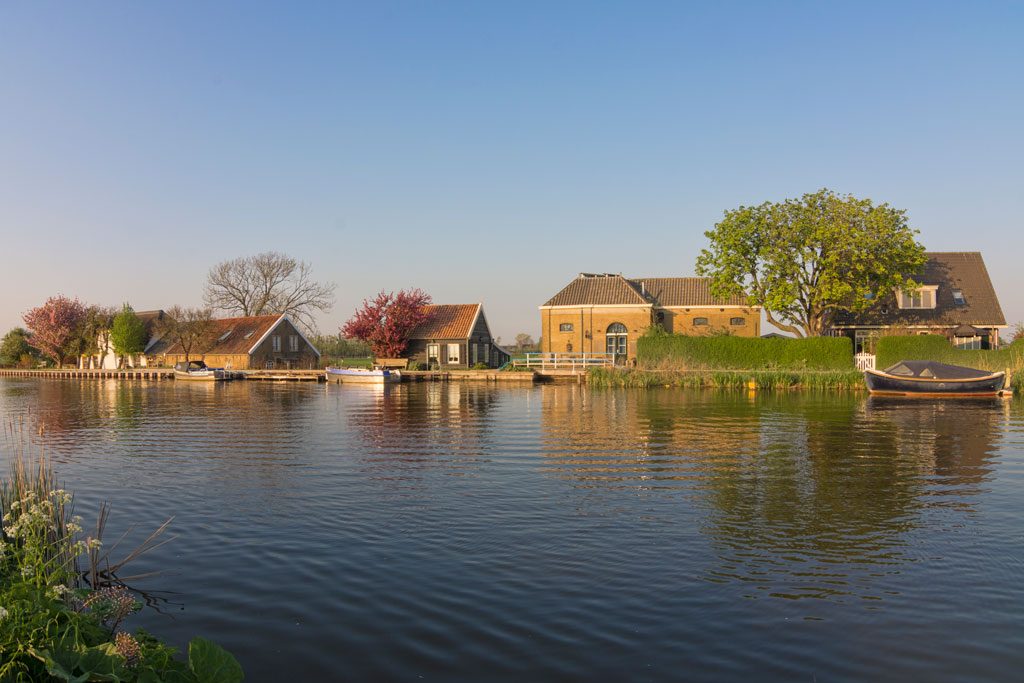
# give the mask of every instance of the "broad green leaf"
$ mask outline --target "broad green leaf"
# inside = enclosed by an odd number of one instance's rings
[[[199,683],[240,683],[244,677],[243,670],[235,658],[228,652],[213,642],[200,637],[195,637],[189,644],[189,664]]]

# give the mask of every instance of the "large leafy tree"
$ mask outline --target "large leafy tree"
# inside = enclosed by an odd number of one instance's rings
[[[341,329],[341,334],[345,337],[367,342],[376,357],[396,358],[401,357],[407,346],[410,335],[415,328],[429,319],[429,314],[426,308],[432,301],[431,297],[420,289],[412,289],[391,293],[381,292],[372,300],[364,300],[363,304],[345,324]]]
[[[908,226],[905,212],[885,204],[875,205],[870,201],[824,189],[798,198],[728,211],[714,229],[705,233],[711,243],[697,258],[697,274],[710,277],[712,294],[721,298],[745,293],[750,304],[762,306],[770,323],[797,336],[817,336],[825,333],[832,315],[838,310],[861,311],[895,288],[913,286],[911,276],[925,264],[924,247],[914,239],[918,232]]]
[[[80,335],[80,326],[86,316],[86,308],[76,299],[69,299],[61,294],[48,299],[44,304],[25,313],[23,319],[30,332],[29,343],[47,357],[51,359],[60,367],[69,356],[69,348]]]
[[[79,356],[96,357],[102,362],[101,356],[106,352],[107,344],[115,313],[113,308],[90,305],[85,310],[85,314],[79,323],[76,335],[69,341],[65,349],[68,358]]]
[[[119,366],[123,367],[125,357],[140,353],[145,349],[147,334],[144,322],[137,316],[129,304],[125,303],[121,311],[114,317],[110,331],[110,343],[119,359]]]
[[[0,341],[0,367],[10,367],[22,364],[25,360],[33,364],[38,358],[38,354],[28,341],[29,332],[22,328],[17,327],[10,330]]]
[[[314,313],[329,311],[333,304],[335,285],[331,283],[321,283],[313,279],[311,265],[279,252],[265,252],[253,256],[237,258],[219,263],[209,271],[204,292],[204,301],[207,306],[230,315],[252,316],[270,314],[288,314],[308,330],[316,330]]]
[[[175,306],[168,310],[160,322],[158,330],[161,336],[166,338],[172,345],[176,344],[180,346],[186,362],[190,361],[190,356],[195,354],[202,355],[215,343],[217,336],[217,325],[213,318],[210,310],[205,308],[190,308]]]

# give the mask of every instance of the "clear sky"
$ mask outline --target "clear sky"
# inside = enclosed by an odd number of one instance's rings
[[[728,208],[829,188],[905,208],[930,250],[982,250],[1010,323],[1024,318],[1024,3],[637,2],[81,3],[34,1],[0,3],[0,330],[19,324],[22,312],[58,292],[108,306],[128,300],[137,310],[199,304],[206,271],[221,260],[274,248],[311,262],[318,277],[338,283],[337,305],[320,326],[333,332],[362,300],[380,290],[419,286],[443,303],[483,301],[494,333],[509,342],[517,332],[539,333],[539,306],[580,271],[620,272],[632,276],[691,276],[704,234]]]

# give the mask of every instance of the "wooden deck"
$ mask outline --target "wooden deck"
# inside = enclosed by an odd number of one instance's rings
[[[119,370],[73,369],[68,369],[48,369],[36,370],[14,369],[0,369],[0,376],[32,377],[70,379],[107,379],[130,380],[160,380],[173,379],[173,368],[140,368]]]
[[[500,372],[496,370],[463,370],[441,371],[414,371],[402,370],[401,374],[404,381],[431,381],[436,382],[459,381],[476,381],[502,383],[531,383],[537,380],[537,372]]]

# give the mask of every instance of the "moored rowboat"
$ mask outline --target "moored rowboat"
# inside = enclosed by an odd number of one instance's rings
[[[383,384],[401,382],[400,371],[377,368],[372,369],[356,368],[346,368],[326,367],[325,372],[326,378],[329,382]]]
[[[902,361],[884,370],[865,370],[865,380],[872,395],[924,396],[929,397],[973,397],[996,396],[1003,391],[1005,383],[1005,372],[994,372],[940,363],[933,361]]]

